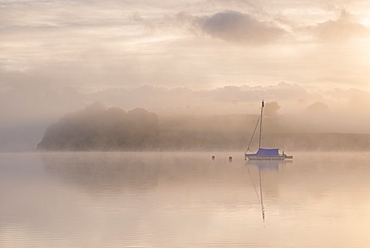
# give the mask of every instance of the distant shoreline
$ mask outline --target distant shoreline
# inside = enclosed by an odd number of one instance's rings
[[[267,138],[262,141],[274,145],[270,146],[266,146],[266,148],[271,148],[275,147],[287,151],[370,151],[370,134],[356,134],[334,133],[303,133],[298,134],[294,133],[286,133],[282,134],[272,134]],[[92,148],[82,147],[79,149],[71,149],[67,148],[59,149],[55,147],[54,148],[36,149],[40,151],[115,151],[119,152],[150,151],[156,152],[161,151],[212,151],[216,150],[223,151],[230,151],[245,150],[248,142],[246,139],[231,137],[223,139],[223,142],[215,142],[218,140],[210,139],[206,139],[196,138],[199,136],[195,133],[187,133],[187,138],[192,141],[192,143],[174,142],[171,136],[169,140],[162,140],[162,143],[157,140],[153,140],[153,142],[148,142],[144,145],[140,147],[128,147],[122,148],[110,146],[106,143],[104,147],[96,147]],[[170,146],[167,144],[171,142]]]

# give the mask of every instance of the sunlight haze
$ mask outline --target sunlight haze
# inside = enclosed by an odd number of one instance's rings
[[[303,115],[309,106],[318,102],[326,105],[330,114],[314,122],[322,123],[326,132],[370,133],[368,125],[370,111],[366,108],[370,102],[370,19],[368,15],[370,3],[364,0],[300,1],[296,0],[282,1],[201,0],[185,1],[128,1],[124,0],[90,1],[0,0],[0,96],[1,128],[34,125],[45,127],[67,113],[78,110],[95,101],[129,110],[139,107],[161,114],[182,113],[203,114],[236,114],[257,113],[260,100],[277,101],[281,107],[279,114],[289,115],[298,114]]]

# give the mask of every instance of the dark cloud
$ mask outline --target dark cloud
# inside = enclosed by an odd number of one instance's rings
[[[277,26],[271,23],[259,21],[248,14],[235,11],[223,11],[210,16],[199,18],[198,23],[201,30],[206,34],[212,37],[221,39],[226,41],[255,44],[267,43],[275,41],[284,35],[285,31]]]

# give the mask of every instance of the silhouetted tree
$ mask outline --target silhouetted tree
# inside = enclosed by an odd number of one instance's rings
[[[143,109],[135,109],[127,113],[123,110],[119,108],[110,108],[106,109],[102,104],[94,103],[82,110],[69,114],[62,118],[56,123],[50,126],[46,131],[42,140],[38,145],[38,149],[51,150],[92,150],[96,149],[100,150],[140,148],[147,145],[148,141],[154,139],[157,134],[158,128],[158,116]]]
[[[265,107],[264,111],[265,115],[269,117],[273,117],[277,116],[277,113],[280,108],[280,105],[275,101],[273,102],[267,102],[265,103]]]
[[[316,102],[308,106],[306,110],[310,113],[322,114],[325,113],[329,112],[329,108],[327,104],[320,102]]]

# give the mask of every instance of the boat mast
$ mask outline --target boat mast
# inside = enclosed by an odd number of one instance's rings
[[[259,148],[261,148],[262,132],[262,119],[264,104],[264,100],[262,100],[261,114],[260,117],[260,125],[259,140]]]

